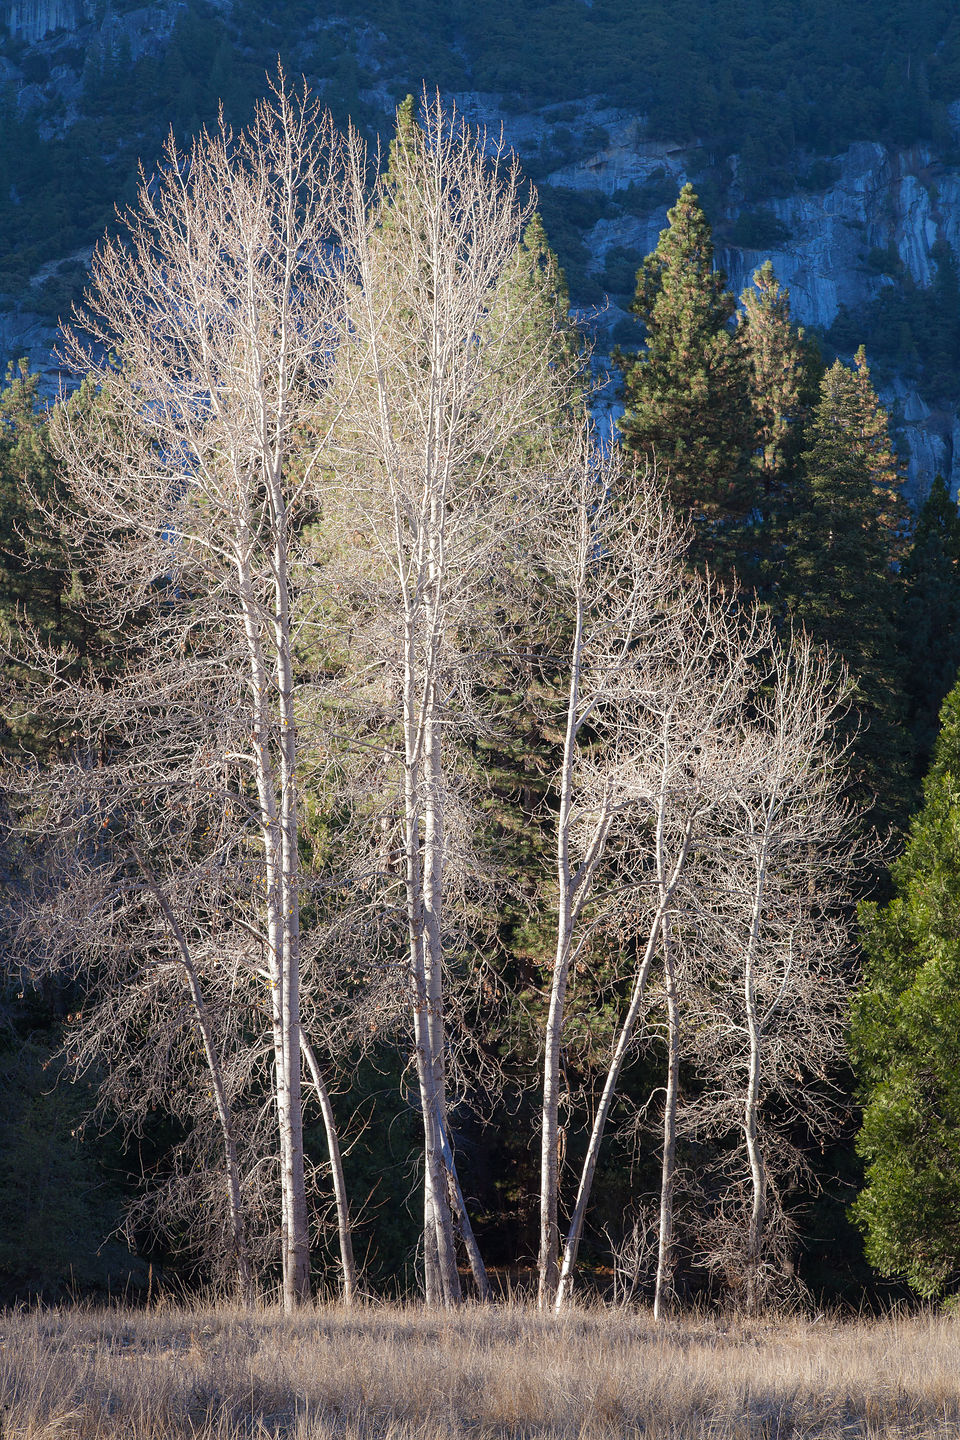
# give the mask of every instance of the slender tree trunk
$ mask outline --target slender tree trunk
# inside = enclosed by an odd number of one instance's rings
[[[766,1208],[766,1182],[764,1161],[758,1133],[759,1053],[751,1032],[750,1069],[745,1103],[744,1130],[751,1175],[752,1199],[748,1230],[746,1259],[747,1311],[752,1317],[756,1312],[759,1300],[759,1274],[762,1239]]]
[[[132,848],[133,854],[150,889],[158,902],[179,954],[190,993],[194,1017],[200,1034],[224,1146],[226,1189],[230,1218],[231,1238],[237,1272],[238,1295],[246,1308],[253,1305],[253,1283],[243,1210],[239,1163],[232,1114],[215,1045],[200,981],[186,937],[162,890],[138,852]]]
[[[749,1040],[749,1062],[743,1126],[751,1178],[752,1197],[746,1248],[746,1302],[748,1314],[755,1315],[759,1300],[759,1273],[763,1231],[766,1209],[766,1178],[764,1161],[759,1139],[759,1109],[762,1054],[762,1031],[758,1014],[755,980],[755,962],[766,877],[766,836],[764,836],[757,872],[751,927],[744,970],[744,998]]]
[[[342,1285],[342,1301],[347,1308],[355,1302],[358,1294],[358,1283],[352,1241],[352,1231],[346,1186],[338,1135],[331,1099],[311,1044],[301,1032],[301,1049],[308,1066],[323,1117],[337,1213]]]
[[[662,913],[659,909],[650,930],[642,961],[635,980],[630,1003],[611,1059],[582,1168],[575,1207],[564,1245],[559,1281],[554,1308],[559,1312],[571,1295],[574,1271],[600,1149],[606,1125],[616,1094],[620,1074],[631,1044],[659,934]]]
[[[558,931],[558,940],[545,1035],[541,1151],[540,1244],[538,1302],[541,1309],[549,1308],[554,1302],[558,1281],[559,1233],[558,1214],[559,1166],[559,1100],[561,1073],[561,1045],[565,996],[567,985],[570,944],[569,909],[562,895]]]
[[[437,1093],[426,954],[427,944],[424,869],[420,832],[421,731],[415,720],[415,645],[413,621],[408,618],[404,691],[406,758],[404,783],[406,875],[409,945],[409,974],[416,1060],[424,1135],[424,1276],[427,1305],[449,1305],[460,1299],[453,1229],[442,1158],[439,1099]],[[429,979],[437,979],[435,969]]]
[[[679,1088],[679,1019],[674,952],[669,917],[664,915],[662,923],[668,1039],[668,1057],[663,1124],[663,1140],[658,1260],[654,1304],[654,1319],[663,1319],[672,1299],[675,1172],[676,1166],[676,1125]]]
[[[574,890],[570,851],[570,826],[575,752],[579,723],[580,673],[583,643],[584,610],[582,598],[578,595],[562,762],[560,803],[557,826],[558,934],[545,1035],[541,1143],[540,1236],[538,1300],[540,1309],[548,1309],[555,1303],[559,1278],[559,1236],[558,1213],[559,1170],[559,1102],[564,1009],[572,945]]]
[[[444,1123],[441,1129],[442,1149],[451,1206],[462,1236],[479,1298],[486,1301],[493,1297],[486,1270],[472,1226],[456,1170],[456,1164],[450,1143],[448,1126]]]
[[[295,734],[292,711],[292,681],[288,631],[276,654],[276,683],[285,712],[281,716],[281,784],[279,796],[271,743],[274,728],[269,699],[273,681],[264,658],[263,627],[245,552],[250,543],[248,530],[241,530],[238,564],[255,720],[252,740],[265,867],[267,958],[270,980],[281,1175],[283,1304],[288,1312],[309,1297],[309,1245],[303,1161],[299,1042],[299,945],[295,786]],[[281,641],[285,616],[281,604],[274,619],[276,641]],[[290,1066],[296,1057],[296,1073]]]
[[[582,1168],[576,1203],[565,1242],[555,1308],[558,1312],[572,1293],[573,1275],[600,1148],[609,1114],[615,1098],[621,1070],[629,1052],[663,922],[686,864],[694,826],[692,814],[688,819],[668,884],[662,887],[658,907],[649,927],[647,940],[636,976],[629,1006],[612,1055]],[[662,857],[664,846],[664,827],[667,798],[665,790],[661,789],[658,812],[657,837],[658,852]]]
[[[461,1285],[457,1266],[450,1179],[453,1175],[453,1156],[447,1139],[446,1092],[446,1044],[443,990],[442,912],[444,868],[444,830],[441,743],[432,715],[424,724],[424,768],[426,783],[423,802],[424,953],[429,1043],[430,1089],[433,1099],[433,1145],[442,1181],[434,1186],[431,1199],[437,1235],[437,1249],[445,1304],[459,1303],[461,1297]],[[426,703],[432,711],[436,703],[435,684],[431,680]],[[439,582],[432,577],[432,588]]]
[[[282,1015],[288,1139],[285,1158],[290,1199],[289,1272],[285,1295],[288,1307],[310,1300],[310,1247],[304,1167],[301,1076],[299,874],[296,725],[293,703],[293,672],[291,648],[291,625],[287,570],[288,541],[284,497],[278,476],[274,478],[273,503],[275,610],[274,622],[275,674],[278,702],[280,775],[280,824],[282,971]]]
[[[447,1300],[439,1247],[439,1231],[436,1211],[438,1190],[442,1190],[437,1141],[436,1102],[433,1085],[434,1075],[429,1017],[429,1003],[424,955],[424,927],[419,836],[419,807],[417,793],[418,766],[415,761],[406,765],[405,827],[409,945],[409,976],[416,1062],[424,1137],[424,1277],[425,1295],[428,1306],[441,1305]]]

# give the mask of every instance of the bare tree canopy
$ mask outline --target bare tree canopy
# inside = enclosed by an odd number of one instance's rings
[[[598,437],[584,407],[583,357],[563,314],[562,290],[514,156],[429,98],[403,106],[382,176],[354,130],[340,137],[305,88],[294,94],[281,71],[247,131],[205,131],[184,154],[170,139],[161,171],[143,179],[123,235],[97,250],[87,312],[64,337],[64,360],[91,377],[83,404],[57,406],[49,427],[64,492],[44,513],[85,557],[88,610],[110,621],[98,665],[84,670],[25,630],[20,655],[59,758],[10,765],[8,784],[33,860],[17,916],[18,947],[36,973],[70,973],[85,996],[69,1034],[77,1066],[107,1065],[100,1103],[136,1132],[157,1100],[184,1122],[159,1196],[143,1196],[136,1215],[160,1201],[168,1234],[188,1230],[249,1302],[264,1267],[279,1260],[287,1310],[311,1296],[311,1204],[322,1178],[304,1151],[304,1107],[316,1101],[325,1131],[344,1302],[359,1289],[332,1075],[356,1062],[382,1024],[411,1078],[422,1131],[422,1269],[426,1302],[450,1307],[463,1299],[462,1258],[482,1299],[492,1293],[461,1180],[464,1115],[499,1079],[501,1057],[470,1032],[463,999],[476,972],[494,972],[500,901],[516,878],[499,871],[478,739],[497,740],[508,706],[536,715],[551,791],[533,822],[552,849],[550,879],[536,876],[523,901],[549,926],[551,962],[543,967],[539,1121],[539,1301],[560,1310],[571,1295],[600,1153],[630,1062],[644,1046],[664,1069],[655,1091],[660,1179],[656,1240],[655,1315],[668,1312],[677,1254],[682,1135],[710,1136],[720,1156],[698,1242],[701,1266],[736,1278],[755,1310],[787,1224],[779,1191],[801,1163],[782,1120],[804,1090],[816,1121],[831,1123],[825,1085],[838,1050],[843,998],[844,906],[853,858],[837,729],[845,683],[802,635],[784,643],[759,607],[687,567],[689,536],[670,509],[661,478]],[[594,1062],[570,1213],[561,1109],[571,993],[601,957],[609,1048]],[[524,673],[523,696],[504,699],[508,675]],[[698,1099],[683,1096],[685,1067],[697,1076]]]

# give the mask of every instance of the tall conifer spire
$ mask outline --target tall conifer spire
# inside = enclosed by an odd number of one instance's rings
[[[746,456],[752,445],[752,420],[743,350],[731,325],[736,306],[722,271],[715,269],[712,233],[692,185],[685,185],[668,217],[669,227],[661,233],[658,247],[639,267],[633,310],[646,326],[646,349],[637,357],[621,357],[625,413],[620,423],[626,446],[654,460],[666,474],[672,499],[682,510],[691,510],[697,530],[697,552],[721,567],[729,561],[733,526],[751,508]]]

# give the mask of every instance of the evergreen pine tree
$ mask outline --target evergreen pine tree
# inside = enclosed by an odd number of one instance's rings
[[[417,106],[414,96],[408,93],[396,110],[395,127],[388,151],[388,163],[387,172],[388,186],[395,186],[397,182],[397,157],[402,152],[415,149],[422,141],[422,134],[417,119]]]
[[[943,726],[924,788],[925,804],[912,826],[907,850],[893,868],[895,896],[885,907],[861,906],[862,940],[867,959],[865,982],[852,1010],[851,1051],[860,1082],[864,1107],[858,1150],[867,1164],[865,1187],[853,1208],[854,1218],[866,1234],[866,1256],[882,1274],[904,1278],[920,1295],[935,1296],[960,1277],[960,1059],[956,1043],[960,1025],[960,684],[951,691],[942,710]]]
[[[26,359],[8,366],[6,383],[0,392],[0,634],[9,649],[23,648],[11,643],[18,632],[28,628],[42,644],[62,650],[65,664],[84,665],[92,660],[102,636],[83,613],[83,563],[70,534],[68,516],[60,529],[51,528],[42,510],[56,508],[57,471],[48,444],[48,412],[39,399],[39,376],[30,373]],[[7,707],[0,724],[0,747],[25,742],[38,754],[48,745],[36,716],[13,705]],[[86,386],[63,403],[75,408],[106,403]],[[21,677],[25,668],[7,659],[3,666],[8,678]]]
[[[542,458],[543,436],[548,433],[555,441],[570,437],[571,427],[581,425],[586,399],[586,357],[583,337],[570,319],[568,287],[557,256],[551,248],[539,212],[534,212],[525,229],[512,266],[505,270],[488,319],[484,340],[495,340],[497,329],[507,322],[515,332],[520,315],[525,352],[524,364],[529,367],[532,355],[543,368],[542,393],[552,408],[549,427],[531,426],[529,436],[518,437],[511,447],[511,457],[534,462]]]
[[[817,638],[848,663],[855,688],[853,696],[859,721],[856,754],[867,796],[875,797],[874,820],[904,823],[909,800],[909,744],[906,731],[905,670],[898,648],[901,582],[896,568],[902,554],[907,517],[901,496],[902,470],[889,442],[887,417],[873,389],[862,349],[852,370],[838,361],[824,375],[819,403],[810,423],[797,508],[792,520],[784,579],[789,609]]]
[[[937,474],[914,530],[911,547],[901,568],[905,587],[900,646],[905,660],[909,723],[915,750],[915,764],[920,774],[926,769],[938,729],[938,714],[944,698],[955,682],[960,661],[960,512],[942,477]]]
[[[804,331],[793,323],[790,312],[789,291],[779,284],[769,260],[753,274],[753,283],[741,294],[740,333],[745,345],[750,380],[749,391],[755,422],[754,466],[762,478],[764,495],[769,496],[785,474],[796,454],[805,364],[803,344]]]
[[[753,274],[753,283],[742,293],[738,332],[745,351],[755,436],[752,464],[757,480],[751,526],[753,544],[745,544],[738,562],[739,576],[767,597],[782,562],[787,516],[794,494],[798,458],[802,442],[802,424],[807,408],[807,384],[809,360],[803,331],[791,321],[788,292],[778,282],[769,260]]]
[[[744,346],[732,327],[735,305],[722,272],[714,268],[711,230],[692,187],[686,184],[668,215],[669,226],[638,272],[636,294],[632,307],[646,328],[646,348],[636,357],[620,356],[625,412],[620,424],[626,447],[654,459],[666,476],[673,501],[683,511],[691,510],[697,534],[696,553],[722,570],[735,558],[740,535],[753,507],[754,485],[747,459],[754,438]]]

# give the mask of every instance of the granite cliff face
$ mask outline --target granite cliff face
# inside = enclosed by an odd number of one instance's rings
[[[74,31],[87,17],[86,0],[7,0],[3,7],[3,21],[11,37],[33,44],[60,30]]]
[[[860,143],[836,158],[837,178],[823,193],[800,193],[768,204],[790,238],[765,252],[726,248],[717,256],[738,291],[748,283],[754,268],[769,256],[779,277],[790,289],[793,312],[802,323],[826,329],[835,321],[841,304],[855,313],[887,287],[899,284],[926,290],[937,276],[937,244],[946,244],[960,263],[960,173],[946,168],[928,147],[892,151],[877,143]],[[895,379],[885,387],[884,398],[902,426],[909,445],[912,478],[918,491],[925,491],[938,471],[948,479],[955,495],[960,487],[960,446],[955,401],[933,409],[915,388]],[[900,271],[896,277],[880,271],[869,260],[884,252],[892,258],[888,268]]]

